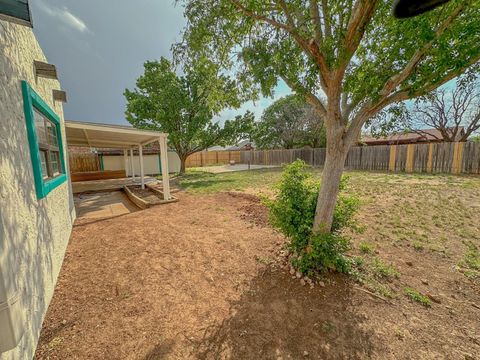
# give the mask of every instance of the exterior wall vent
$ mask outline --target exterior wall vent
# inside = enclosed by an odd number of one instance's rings
[[[57,73],[57,71],[55,65],[50,64],[43,62],[34,60],[34,64],[35,72],[36,77],[42,77],[47,78],[54,79],[58,80]]]

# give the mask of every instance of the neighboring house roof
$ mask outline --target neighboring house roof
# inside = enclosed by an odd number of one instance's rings
[[[226,150],[232,151],[235,150],[241,150],[255,148],[255,144],[252,141],[248,140],[243,140],[238,143],[238,144],[227,148]]]
[[[218,146],[214,146],[207,148],[207,151],[220,151],[227,150],[227,148],[226,147]]]
[[[443,137],[440,131],[436,129],[424,129],[417,132],[409,132],[394,134],[384,137],[379,137],[377,138],[369,136],[362,136],[360,143],[371,145],[394,144],[404,144],[422,142],[438,142],[443,141]],[[459,126],[459,130],[456,136],[456,141],[460,140],[461,137],[464,132],[464,128]]]

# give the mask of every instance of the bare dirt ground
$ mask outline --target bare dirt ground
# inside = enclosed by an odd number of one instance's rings
[[[366,228],[353,235],[351,257],[362,258],[365,264],[375,264],[375,272],[365,271],[362,285],[352,276],[329,274],[322,278],[324,285],[304,286],[286,270],[280,254],[285,239],[269,227],[266,210],[255,195],[229,191],[207,194],[178,193],[180,201],[111,219],[75,227],[55,292],[46,317],[36,355],[36,359],[467,359],[479,359],[480,350],[480,287],[478,280],[467,277],[457,266],[465,251],[462,239],[479,241],[480,234],[478,210],[480,191],[476,183],[444,184],[426,187],[424,178],[412,184],[400,177],[396,180],[358,175],[352,182],[352,189],[363,198],[358,222]],[[429,307],[411,300],[403,291],[407,286],[431,296]],[[404,189],[416,186],[411,195]]]

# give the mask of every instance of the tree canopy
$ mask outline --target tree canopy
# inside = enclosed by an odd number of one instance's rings
[[[318,147],[325,146],[325,130],[322,121],[311,105],[307,103],[298,95],[289,95],[279,99],[270,105],[264,112],[260,121],[256,123],[252,138],[258,148],[266,149],[279,148],[286,148],[288,149],[305,146]]]
[[[330,231],[334,208],[344,163],[349,148],[357,139],[364,124],[390,104],[424,95],[452,79],[473,66],[477,66],[480,58],[480,2],[473,0],[453,0],[431,12],[407,20],[397,20],[391,14],[391,0],[180,0],[185,6],[185,14],[188,20],[184,33],[184,41],[175,47],[176,55],[191,57],[206,56],[224,69],[225,74],[234,74],[238,83],[254,97],[260,92],[269,96],[281,78],[295,91],[304,96],[325,120],[327,139],[327,152],[314,227],[320,231]]]
[[[234,81],[224,76],[219,75],[217,67],[206,61],[198,63],[194,66],[185,66],[183,76],[178,76],[171,62],[162,57],[159,61],[147,61],[144,65],[144,74],[138,78],[135,89],[131,90],[126,89],[124,94],[127,100],[126,118],[134,127],[157,130],[168,133],[169,144],[175,149],[181,160],[181,171],[185,171],[185,161],[188,155],[205,149],[213,145],[221,145],[231,143],[250,126],[252,115],[248,113],[233,120],[227,120],[223,128],[217,123],[212,122],[212,117],[226,107],[239,107],[239,100]]]

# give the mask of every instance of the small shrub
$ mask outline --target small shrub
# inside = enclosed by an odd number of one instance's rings
[[[365,242],[361,242],[359,246],[360,251],[365,254],[369,254],[373,253],[374,249],[374,247],[370,244]]]
[[[467,242],[468,249],[459,264],[462,267],[467,269],[463,272],[466,277],[473,280],[480,279],[480,252],[478,248],[471,242]]]
[[[328,233],[313,233],[313,225],[317,200],[320,184],[314,180],[308,166],[302,160],[298,160],[285,167],[278,189],[277,197],[273,200],[264,200],[270,211],[270,217],[272,224],[280,230],[284,235],[290,239],[290,247],[293,254],[292,263],[298,270],[305,274],[317,271],[325,271],[330,270],[342,272],[347,272],[350,268],[350,263],[344,255],[349,248],[349,240],[341,234],[341,230],[354,224],[353,217],[359,205],[358,199],[343,193],[339,194],[332,225],[332,231]],[[343,177],[339,189],[344,190],[348,179]]]
[[[426,296],[422,294],[416,290],[412,288],[405,288],[405,292],[409,298],[413,301],[417,302],[426,307],[431,307],[431,300]]]
[[[371,265],[372,269],[374,272],[374,276],[378,278],[384,278],[388,279],[395,278],[393,277],[398,278],[400,274],[398,270],[394,267],[391,265],[385,263],[380,259],[376,258],[372,261]]]
[[[467,244],[468,246],[468,250],[464,256],[463,259],[463,264],[467,267],[472,270],[480,271],[480,252],[476,246],[472,243],[471,242]]]
[[[413,245],[413,246],[415,250],[420,252],[424,250],[424,247],[422,243],[418,242],[414,242]]]

